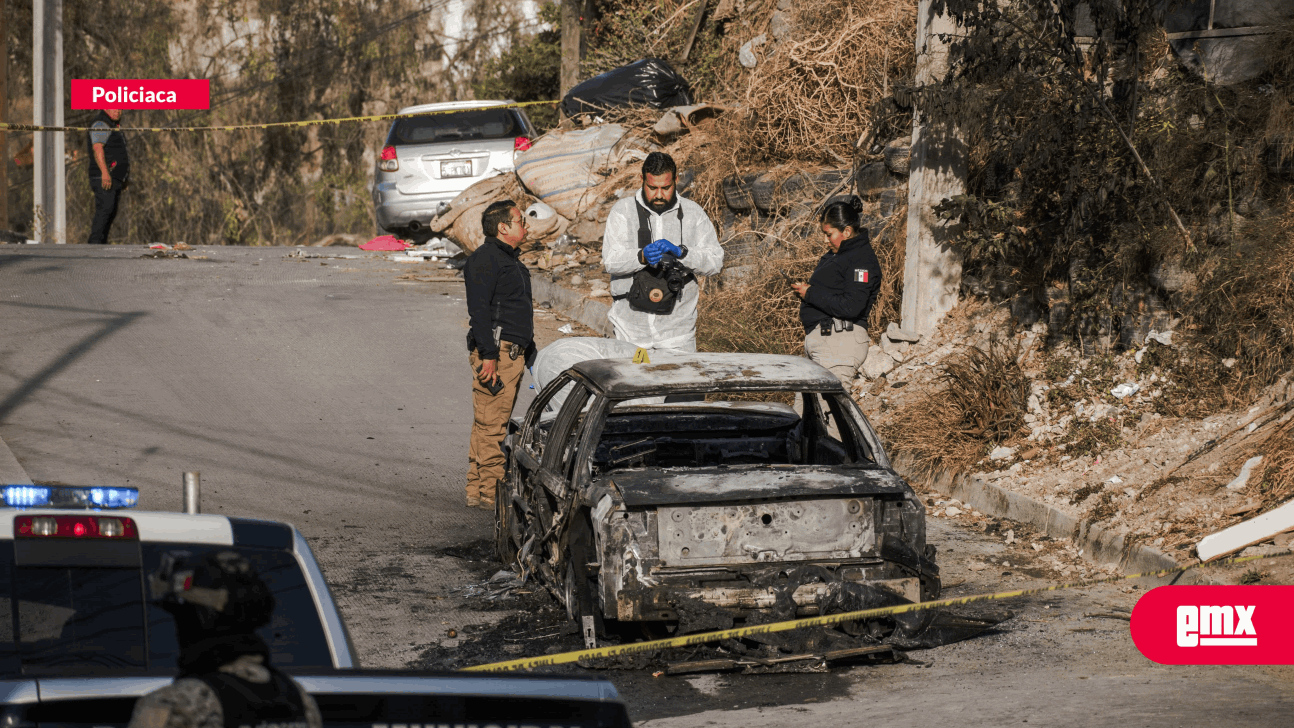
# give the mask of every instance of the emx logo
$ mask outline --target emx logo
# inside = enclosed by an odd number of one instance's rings
[[[1162,664],[1294,664],[1294,623],[1289,619],[1290,605],[1294,603],[1294,586],[1256,586],[1174,586],[1160,587],[1147,593],[1138,602],[1131,616],[1131,634],[1138,649],[1149,659]]]

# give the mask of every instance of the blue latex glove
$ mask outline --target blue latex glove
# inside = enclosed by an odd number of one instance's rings
[[[652,266],[658,265],[664,254],[670,254],[677,258],[682,255],[682,249],[665,239],[658,239],[645,247],[643,251],[643,255],[648,264]]]

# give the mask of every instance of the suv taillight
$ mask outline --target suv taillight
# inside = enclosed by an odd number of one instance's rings
[[[532,145],[532,141],[529,137],[522,136],[514,138],[514,151],[528,151]]]
[[[380,156],[379,169],[385,172],[391,172],[398,171],[398,161],[396,155],[396,150],[394,146],[387,146],[382,149]]]
[[[14,522],[14,534],[16,538],[40,538],[44,537],[67,538],[115,539],[138,540],[139,536],[134,522],[131,518],[92,516],[17,516]]]

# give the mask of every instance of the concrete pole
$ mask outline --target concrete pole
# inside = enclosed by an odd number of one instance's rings
[[[33,0],[34,40],[33,71],[34,90],[33,113],[35,125],[64,126],[63,33],[63,0]],[[41,243],[67,243],[66,220],[65,140],[63,132],[34,132],[34,173],[35,239]]]
[[[189,514],[196,514],[200,513],[200,472],[194,471],[184,472],[182,478],[183,491],[182,502],[183,512]]]
[[[0,122],[7,122],[7,64],[8,52],[7,2],[0,0]],[[0,132],[0,230],[12,230],[8,213],[9,183],[8,179],[9,151],[7,133]]]
[[[903,329],[923,334],[932,333],[944,315],[957,303],[962,273],[961,256],[950,244],[958,229],[936,218],[933,207],[945,199],[964,192],[967,174],[966,143],[960,131],[947,120],[923,117],[919,106],[914,112],[914,125],[911,145],[906,253],[901,314]],[[958,28],[948,14],[934,14],[932,0],[919,0],[916,41],[916,85],[921,86],[937,83],[947,75],[949,68],[947,43],[939,38],[939,34],[953,34]]]

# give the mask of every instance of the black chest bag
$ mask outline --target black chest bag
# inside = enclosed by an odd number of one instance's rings
[[[668,315],[672,313],[682,290],[672,290],[668,284],[666,265],[657,265],[644,268],[634,274],[631,287],[625,297],[633,310],[658,315]],[[649,213],[639,204],[635,204],[638,214],[638,245],[640,252],[652,242]],[[681,238],[683,225],[683,213],[680,201],[677,210]],[[689,270],[685,275],[689,281],[694,278]],[[681,239],[676,244],[682,246]]]

